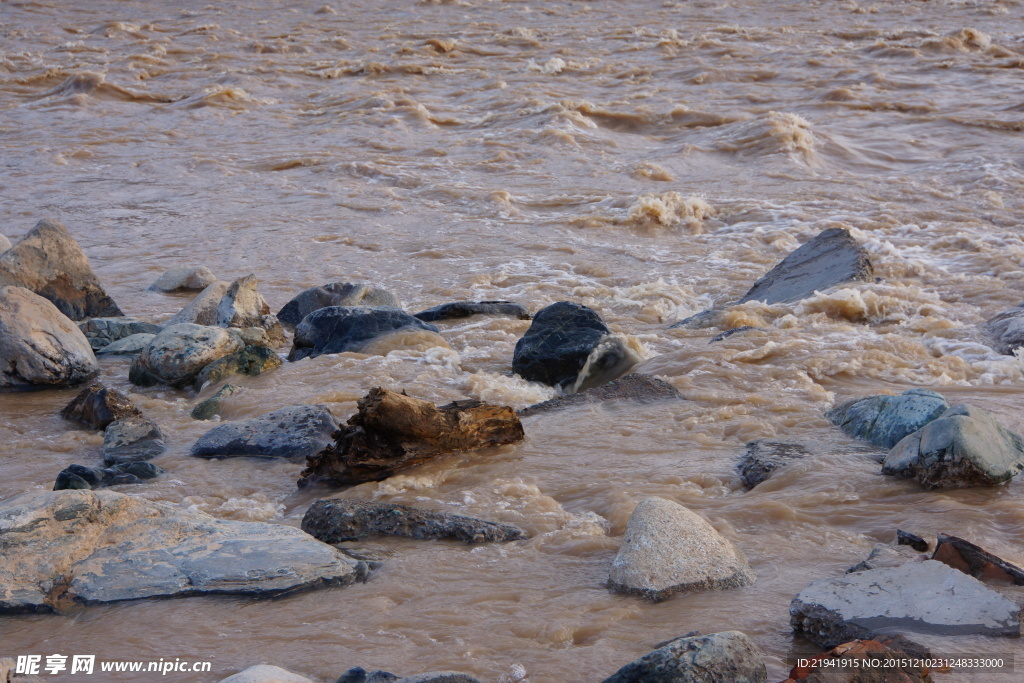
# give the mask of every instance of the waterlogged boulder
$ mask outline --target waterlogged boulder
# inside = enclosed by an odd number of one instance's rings
[[[989,580],[1012,583],[1019,586],[1024,585],[1024,569],[998,557],[970,542],[958,537],[939,533],[933,558],[984,582]]]
[[[116,420],[129,417],[141,417],[142,413],[127,396],[115,389],[108,388],[96,381],[88,386],[60,412],[62,418],[72,421],[79,422],[95,430],[102,430]]]
[[[357,540],[378,535],[402,536],[419,539],[456,539],[467,543],[502,542],[526,539],[526,533],[516,525],[486,521],[471,517],[427,510],[399,504],[343,499],[317,500],[307,511],[303,518],[301,528],[308,533],[326,543],[337,543]]]
[[[201,291],[218,280],[206,266],[194,267],[183,266],[169,269],[162,274],[148,289],[152,291],[170,292],[181,291]]]
[[[993,340],[993,346],[1000,354],[1013,355],[1016,349],[1024,346],[1024,303],[998,314],[984,323],[984,328]]]
[[[1024,440],[1018,435],[1007,430],[991,413],[962,403],[948,409],[942,416],[900,441],[885,458],[882,470],[884,474],[913,478],[927,488],[961,488],[977,486],[992,486],[1007,482],[1024,468]]]
[[[221,680],[220,683],[317,683],[312,679],[308,678],[276,666],[262,664],[249,667],[238,673]]]
[[[296,328],[292,348],[287,360],[294,361],[309,357],[348,352],[361,352],[381,337],[402,330],[422,330],[438,333],[437,328],[422,321],[397,308],[377,307],[347,307],[333,306],[320,309],[306,316]]]
[[[323,308],[339,306],[344,307],[372,307],[401,308],[401,304],[395,296],[386,290],[372,285],[335,282],[305,290],[291,300],[278,312],[277,317],[286,328],[293,329],[308,315]]]
[[[608,585],[612,590],[634,594],[659,602],[676,594],[743,587],[754,584],[755,577],[742,552],[723,537],[704,519],[677,503],[659,498],[647,498],[638,504],[631,515],[621,547],[612,564]]]
[[[870,639],[875,631],[897,630],[942,635],[1020,635],[1019,606],[967,575],[932,559],[889,568],[881,568],[847,574],[841,577],[819,580],[809,585],[792,600],[790,611],[792,628],[824,649],[855,639]]]
[[[162,330],[161,326],[132,318],[120,317],[113,318],[93,318],[79,324],[79,327],[85,335],[94,351],[98,351],[114,342],[136,334],[157,334]]]
[[[769,304],[794,302],[812,295],[816,292],[850,281],[870,281],[873,277],[873,269],[866,251],[842,228],[832,228],[822,232],[790,254],[765,275],[754,283],[750,290],[737,302],[762,301]]]
[[[142,417],[125,417],[110,423],[105,430],[102,451],[105,466],[148,460],[164,452],[166,448],[162,433],[155,423]]]
[[[767,679],[767,671],[760,653],[751,640],[743,633],[736,631],[727,631],[708,635],[700,635],[676,639],[621,668],[602,683],[764,683]]]
[[[284,363],[281,359],[273,350],[263,346],[247,345],[241,350],[221,358],[206,366],[198,375],[195,381],[196,388],[200,388],[209,383],[215,383],[228,377],[240,375],[255,376],[279,367]]]
[[[143,598],[222,594],[268,597],[331,585],[345,585],[365,577],[366,565],[290,526],[216,519],[205,514],[110,491],[68,491],[27,493],[0,504],[0,534],[4,539],[4,552],[0,557],[0,614],[64,612],[76,605],[91,605]]]
[[[215,326],[217,322],[219,304],[227,292],[230,285],[227,281],[217,281],[210,284],[180,311],[165,322],[163,326],[168,327],[179,324],[188,323],[210,326]]]
[[[183,323],[164,328],[132,362],[129,373],[130,382],[140,386],[152,386],[158,383],[165,383],[180,388],[193,384],[196,378],[204,368],[219,359],[241,350],[244,345],[238,334],[222,328]]]
[[[107,295],[93,271],[85,254],[64,226],[60,222],[42,220],[14,246],[0,255],[0,286],[8,285],[26,288],[51,301],[62,314],[73,320],[81,320],[88,317],[122,316],[122,312],[111,298]]]
[[[272,341],[284,342],[284,333],[276,316],[271,315],[269,306],[257,289],[258,282],[256,276],[252,274],[233,281],[218,304],[216,325],[223,327],[249,328],[254,327],[264,328]]]
[[[196,405],[191,412],[191,418],[198,420],[209,420],[218,415],[220,415],[224,408],[224,404],[227,398],[240,392],[240,387],[229,383],[222,386],[215,394]]]
[[[113,342],[110,344],[96,351],[96,355],[137,355],[151,343],[157,334],[140,333],[131,335]]]
[[[0,393],[42,388],[78,385],[91,379],[100,372],[95,356],[87,340],[77,326],[46,299],[22,287],[1,286],[0,291]]]
[[[666,400],[683,400],[682,396],[677,389],[667,382],[642,373],[632,373],[601,386],[583,390],[577,393],[562,395],[528,407],[518,412],[520,418],[583,405],[629,401],[640,403],[647,403]]]
[[[863,439],[877,446],[891,449],[901,440],[941,416],[950,407],[944,397],[933,391],[915,388],[896,396],[878,395],[845,402],[826,413],[826,418],[852,437]]]
[[[807,448],[799,444],[773,442],[761,440],[746,443],[746,451],[736,466],[744,485],[748,488],[752,488],[766,480],[777,470],[797,460],[805,458],[811,455]]]
[[[332,435],[339,427],[337,420],[326,407],[315,405],[296,405],[286,407],[248,420],[224,424],[216,427],[202,436],[191,449],[192,456],[211,457],[244,456],[260,456],[298,459],[313,455],[333,443]]]
[[[417,313],[414,317],[427,322],[466,318],[477,315],[513,317],[522,320],[531,320],[531,315],[523,306],[509,301],[485,301],[479,302],[462,301],[443,304]]]
[[[161,468],[148,462],[129,462],[115,465],[106,469],[73,464],[60,472],[53,487],[53,491],[74,489],[79,490],[88,490],[123,484],[141,484],[146,480],[154,478],[166,472]]]

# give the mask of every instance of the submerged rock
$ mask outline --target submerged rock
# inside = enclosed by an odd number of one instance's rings
[[[329,307],[380,307],[401,309],[401,304],[395,296],[386,290],[375,286],[342,282],[335,282],[305,290],[291,300],[278,312],[277,317],[286,328],[293,329],[307,316],[315,311]]]
[[[509,301],[485,301],[479,302],[461,301],[442,304],[415,314],[416,318],[428,322],[465,318],[477,315],[500,316],[513,317],[522,320],[531,320],[531,315],[523,306]]]
[[[726,631],[708,635],[700,635],[676,639],[621,668],[602,683],[764,683],[767,679],[767,671],[760,652],[746,635],[737,631]]]
[[[220,415],[224,407],[224,403],[226,399],[240,391],[239,387],[229,383],[224,385],[212,396],[196,405],[191,412],[191,418],[198,420],[210,420],[215,416]]]
[[[273,350],[263,346],[247,345],[241,350],[221,358],[206,366],[198,375],[195,381],[196,388],[200,388],[209,383],[215,383],[225,378],[238,375],[255,376],[279,367],[284,363],[281,359]]]
[[[137,355],[150,344],[156,335],[154,334],[141,333],[131,335],[116,341],[96,351],[96,355]]]
[[[317,405],[293,405],[248,420],[224,424],[214,428],[202,436],[191,449],[191,455],[205,457],[248,456],[261,456],[299,459],[313,455],[333,443],[332,435],[339,427],[337,420],[326,407]]]
[[[924,538],[897,528],[897,537],[896,541],[898,545],[907,545],[919,552],[926,552],[929,548],[929,544]]]
[[[637,505],[630,517],[621,547],[612,564],[608,586],[614,590],[638,595],[659,602],[676,594],[735,588],[754,584],[755,576],[743,554],[701,517],[677,503],[659,498],[646,498]]]
[[[422,321],[397,308],[374,307],[346,307],[334,306],[320,309],[305,317],[296,327],[292,349],[288,357],[289,362],[329,354],[363,351],[369,344],[386,335],[402,330],[422,330],[438,333],[437,328]]]
[[[884,459],[882,472],[886,474],[914,478],[927,488],[957,488],[998,485],[1007,482],[1024,468],[1024,440],[1018,435],[1007,430],[991,413],[962,403],[950,408],[939,418],[900,441]]]
[[[782,468],[793,461],[807,457],[811,455],[807,448],[799,444],[784,443],[761,440],[746,443],[746,451],[737,465],[742,481],[747,488],[753,488],[769,478],[775,470]]]
[[[1012,583],[1019,586],[1024,585],[1024,569],[1006,561],[959,537],[939,533],[935,551],[932,558],[980,580],[991,580]]]
[[[162,274],[148,289],[152,291],[170,292],[179,291],[201,291],[218,280],[206,266],[195,267],[183,266],[169,269]]]
[[[157,334],[162,330],[161,326],[132,318],[117,317],[113,318],[92,318],[79,324],[79,327],[85,335],[94,351],[98,351],[108,346],[112,343],[136,334]]]
[[[127,396],[115,389],[108,388],[97,381],[88,386],[71,401],[60,413],[62,418],[72,421],[79,422],[93,429],[102,430],[116,420],[129,417],[141,417],[142,413]]]
[[[50,301],[65,316],[75,321],[90,317],[122,316],[122,312],[104,290],[93,271],[85,254],[64,226],[56,221],[42,220],[14,246],[0,255],[0,286],[7,285],[26,288]]]
[[[105,430],[102,451],[105,465],[111,465],[148,460],[164,452],[166,448],[162,433],[155,423],[145,418],[132,416],[119,419],[110,423]]]
[[[863,439],[877,446],[891,448],[904,438],[941,416],[950,407],[944,397],[933,391],[915,388],[896,396],[883,395],[871,396],[846,402],[825,413],[827,418],[852,437]]]
[[[985,321],[984,330],[993,338],[993,346],[1000,354],[1013,355],[1016,349],[1024,346],[1024,302]]]
[[[217,281],[210,284],[187,305],[164,323],[165,328],[176,325],[186,323],[209,326],[215,326],[217,323],[218,309],[220,302],[226,294],[230,284],[225,281]]]
[[[724,311],[716,309],[711,309],[697,313],[671,325],[669,329],[679,328],[686,329],[706,329],[714,327],[722,327],[727,324],[725,320]]]
[[[154,478],[166,472],[161,468],[148,462],[129,462],[119,464],[107,469],[73,464],[61,471],[57,476],[53,490],[83,489],[87,490],[125,484],[141,484],[146,480]]]
[[[244,344],[238,334],[222,328],[190,324],[178,324],[163,329],[140,354],[133,359],[128,376],[132,383],[142,386],[152,386],[161,382],[180,388],[193,384],[195,379],[204,368],[217,360],[242,349]]]
[[[427,510],[399,504],[340,499],[318,500],[304,514],[301,528],[320,540],[330,544],[358,540],[371,536],[380,535],[401,536],[419,539],[456,539],[467,543],[502,542],[525,539],[527,535],[523,530],[512,524],[492,522],[470,517]]]
[[[492,405],[477,401],[458,401],[442,406],[377,387],[371,390],[358,404],[358,411],[335,436],[335,444],[308,458],[306,467],[299,482],[300,487],[320,480],[336,486],[349,486],[368,481],[381,481],[400,471],[425,462],[441,454],[472,450],[517,442],[524,438],[523,425],[510,407]]]
[[[75,324],[46,299],[22,287],[1,286],[0,291],[0,392],[6,392],[75,385],[88,381],[100,372],[94,353],[85,337]]]
[[[6,549],[0,557],[0,613],[61,613],[77,605],[91,605],[144,598],[218,594],[270,597],[322,586],[350,584],[365,574],[365,566],[292,526],[216,519],[207,515],[113,491],[78,491],[32,492],[0,503],[0,530]]]
[[[632,373],[598,387],[587,389],[577,393],[564,395],[530,406],[518,412],[520,418],[581,405],[622,401],[633,401],[644,403],[665,400],[683,400],[682,395],[669,383],[649,375],[638,373]]]

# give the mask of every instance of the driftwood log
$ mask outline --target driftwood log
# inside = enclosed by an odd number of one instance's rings
[[[316,454],[307,457],[307,466],[300,476],[299,486],[322,482],[337,486],[352,486],[363,482],[383,480],[400,471],[425,462],[441,454],[472,450],[517,442],[524,438],[523,428],[513,409],[472,400],[457,401],[443,406],[378,387],[358,402],[358,410],[341,429],[334,433],[335,444]]]

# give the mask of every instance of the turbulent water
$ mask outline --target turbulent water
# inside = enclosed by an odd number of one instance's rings
[[[387,559],[369,583],[271,601],[202,598],[117,604],[63,616],[6,617],[0,624],[0,654],[90,653],[107,660],[210,659],[213,673],[130,679],[211,681],[263,661],[329,680],[355,665],[406,674],[449,668],[501,683],[599,681],[662,641],[692,631],[742,630],[764,651],[771,679],[784,679],[795,657],[816,649],[790,633],[788,603],[810,581],[839,574],[899,528],[964,537],[1020,563],[1024,484],[937,493],[880,474],[878,464],[821,417],[837,400],[922,385],[992,411],[1010,428],[1024,430],[1020,399],[1024,361],[994,352],[978,324],[1024,297],[1024,241],[1017,222],[1024,207],[1024,37],[1019,0],[600,2],[322,0],[3,2],[0,6],[0,231],[15,241],[43,217],[62,220],[83,247],[108,291],[127,314],[160,323],[189,299],[144,290],[171,265],[207,265],[223,280],[255,273],[274,311],[303,288],[339,280],[380,284],[414,311],[452,300],[509,299],[535,309],[563,299],[590,305],[646,359],[639,368],[672,382],[687,399],[680,403],[583,407],[526,418],[523,444],[439,461],[345,495],[439,507],[521,525],[530,541],[485,547],[393,540],[356,544]],[[378,355],[342,354],[303,360],[248,381],[224,418],[248,418],[293,403],[324,403],[344,420],[369,388],[380,385],[439,402],[470,397],[522,407],[553,396],[553,390],[511,375],[512,347],[530,323],[503,317],[440,324],[446,346],[429,337]],[[104,382],[126,391],[168,436],[164,478],[120,490],[227,518],[298,524],[308,504],[332,491],[295,489],[301,464],[249,459],[209,461],[187,456],[190,445],[211,425],[190,419],[195,393],[128,385],[126,360],[102,360]],[[751,588],[683,596],[655,605],[610,593],[603,585],[633,505],[650,494],[673,499],[700,513],[746,553],[759,579]],[[741,297],[753,281],[801,243],[830,227],[845,227],[870,253],[878,281],[842,287],[790,305],[745,304],[730,310],[728,323],[764,328],[708,345],[716,330],[666,329],[689,314]],[[100,436],[64,423],[56,414],[75,391],[0,396],[1,497],[50,488],[57,472],[71,463],[98,465]],[[759,438],[799,442],[833,454],[797,464],[748,493],[734,469],[746,441]],[[1016,639],[922,638],[937,653],[1024,654]],[[1013,674],[945,675],[938,680],[1016,680]]]

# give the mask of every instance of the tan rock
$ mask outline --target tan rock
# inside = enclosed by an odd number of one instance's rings
[[[207,366],[221,358],[242,349],[244,344],[238,334],[223,328],[184,323],[165,328],[133,359],[129,373],[129,380],[140,386],[152,386],[158,383],[165,383],[179,388],[193,383],[200,372]]]
[[[217,281],[209,285],[186,306],[163,324],[167,327],[183,323],[189,323],[212,326],[217,324],[217,313],[219,304],[230,286],[228,282],[222,281]]]

